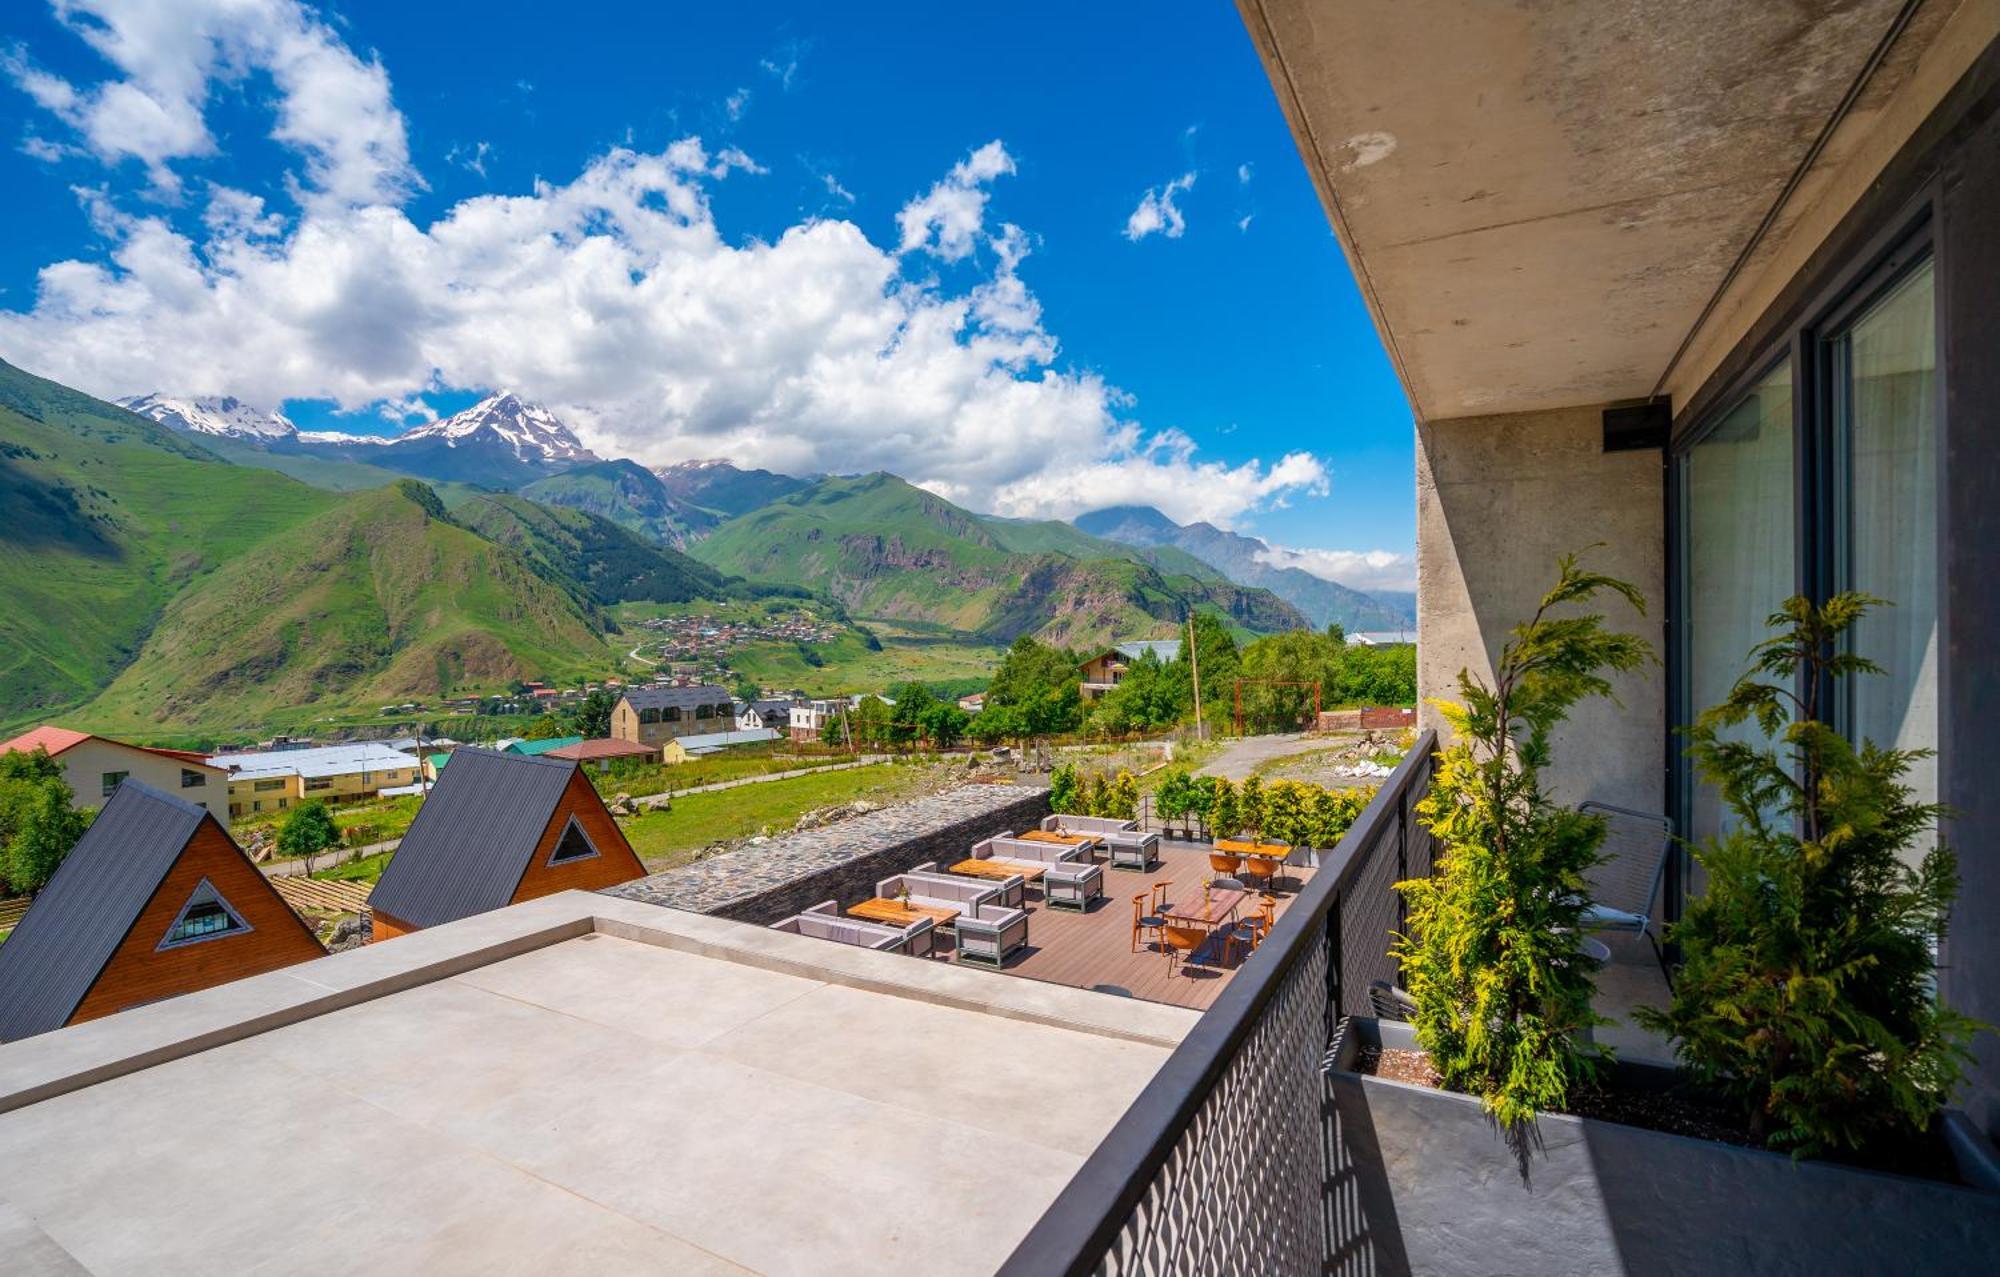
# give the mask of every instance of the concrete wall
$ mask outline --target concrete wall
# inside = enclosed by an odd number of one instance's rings
[[[1494,660],[1510,627],[1527,618],[1554,580],[1558,555],[1605,543],[1587,556],[1589,566],[1634,583],[1648,601],[1646,618],[1615,598],[1604,609],[1615,625],[1644,634],[1663,659],[1662,622],[1665,613],[1663,452],[1602,453],[1600,409],[1592,407],[1421,423],[1417,429],[1419,698],[1457,699],[1457,676],[1462,667],[1491,682]],[[1664,798],[1664,665],[1619,681],[1620,706],[1603,701],[1582,706],[1557,739],[1552,787],[1566,802],[1593,799],[1650,811],[1661,811]],[[1420,726],[1444,728],[1434,707],[1420,703]]]

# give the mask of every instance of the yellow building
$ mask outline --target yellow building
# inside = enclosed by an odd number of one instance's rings
[[[213,765],[227,769],[229,805],[232,817],[285,810],[309,797],[332,803],[375,797],[383,790],[420,784],[419,759],[379,743],[366,742],[317,748],[213,755]]]

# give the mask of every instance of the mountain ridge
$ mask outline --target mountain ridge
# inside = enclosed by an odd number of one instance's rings
[[[1228,579],[1270,590],[1300,610],[1317,629],[1336,622],[1350,632],[1414,629],[1414,614],[1378,597],[1298,569],[1272,565],[1260,558],[1270,547],[1259,539],[1225,531],[1203,521],[1182,526],[1150,506],[1121,506],[1089,512],[1070,521],[1082,531],[1127,544],[1177,547],[1222,572]]]

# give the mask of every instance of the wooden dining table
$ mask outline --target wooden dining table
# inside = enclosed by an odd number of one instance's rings
[[[1293,849],[1288,844],[1252,842],[1228,839],[1217,839],[1213,844],[1216,851],[1227,854],[1260,859],[1273,859],[1282,860],[1288,857]]]
[[[1251,893],[1243,890],[1222,888],[1209,890],[1206,894],[1197,891],[1184,899],[1176,902],[1166,911],[1165,917],[1169,920],[1213,927],[1224,925],[1233,920],[1235,914]]]

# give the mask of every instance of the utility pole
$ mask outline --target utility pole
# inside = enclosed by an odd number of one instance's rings
[[[1193,684],[1194,701],[1197,723],[1197,741],[1205,741],[1205,733],[1200,692],[1198,661],[1198,653],[1193,613],[1191,611],[1188,620],[1188,642]]]

